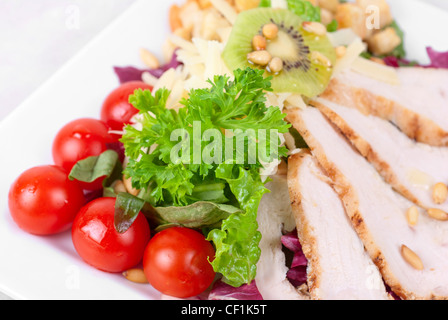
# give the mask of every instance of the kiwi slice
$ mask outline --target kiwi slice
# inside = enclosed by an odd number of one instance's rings
[[[336,56],[334,48],[326,35],[319,35],[303,28],[301,18],[295,14],[285,9],[257,8],[240,13],[234,25],[228,42],[223,53],[223,58],[229,69],[234,70],[239,68],[243,69],[249,66],[254,68],[267,69],[266,76],[271,75],[273,76],[272,85],[274,92],[289,92],[298,93],[310,98],[318,95],[324,91],[330,80],[333,70],[333,66],[336,61]],[[281,58],[283,65],[283,70],[275,74],[272,74],[266,66],[257,65],[248,60],[248,54],[254,52],[252,41],[256,35],[262,35],[263,26],[274,23],[278,28],[278,36],[272,40],[268,40],[265,51],[269,52],[271,56]]]

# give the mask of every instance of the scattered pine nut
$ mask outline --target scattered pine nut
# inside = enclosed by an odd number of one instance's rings
[[[140,192],[140,190],[138,190],[132,187],[132,181],[131,177],[127,178],[126,179],[124,175],[123,177],[123,182],[126,189],[128,193],[129,193],[134,196],[137,196]]]
[[[151,69],[156,69],[160,67],[160,63],[156,56],[146,49],[142,48],[140,50],[140,57],[142,61],[145,65]]]
[[[128,270],[123,272],[123,276],[128,280],[135,283],[147,284],[148,282],[143,270],[142,269],[134,268],[135,269],[130,269]]]
[[[269,23],[269,24],[264,25],[262,29],[262,32],[266,39],[271,40],[276,39],[278,35],[279,29],[277,25],[273,23]]]
[[[427,212],[430,217],[436,220],[443,221],[448,221],[448,214],[445,212],[439,209],[433,208],[429,209],[428,208]]]
[[[198,3],[200,7],[202,10],[210,8],[212,5],[210,1],[211,0],[198,0]]]
[[[252,45],[254,50],[258,51],[263,50],[265,50],[267,46],[267,41],[265,37],[261,35],[255,35],[252,41]]]
[[[417,270],[423,270],[424,268],[424,266],[419,256],[405,245],[402,245],[401,250],[402,257],[406,260],[407,263]]]
[[[278,73],[282,71],[283,69],[283,61],[282,59],[278,57],[274,57],[269,63],[268,67],[271,73]]]
[[[272,58],[271,54],[267,51],[266,50],[262,50],[260,51],[256,51],[252,52],[247,55],[247,59],[251,62],[258,65],[263,66],[267,66],[271,60]]]
[[[346,53],[347,49],[345,46],[338,46],[337,48],[336,46],[335,52],[336,50],[336,54],[338,58],[342,58]]]
[[[414,226],[417,225],[419,216],[419,211],[417,207],[416,206],[412,206],[407,210],[406,215],[408,223],[410,226]]]
[[[118,180],[114,182],[113,182],[111,186],[116,194],[120,193],[124,193],[128,191],[127,190],[122,180]]]
[[[235,5],[238,12],[240,12],[256,8],[259,6],[260,0],[235,0]]]
[[[317,22],[303,22],[302,25],[303,29],[308,32],[313,33],[319,36],[322,36],[326,35],[327,31],[326,27],[321,23]]]
[[[445,202],[448,198],[448,186],[443,183],[437,183],[433,188],[433,194],[432,194],[434,202],[437,204],[441,204]]]
[[[173,34],[182,38],[188,41],[190,41],[192,38],[193,25],[191,25],[187,27],[181,27],[177,29],[173,32]]]
[[[383,59],[382,59],[375,57],[371,57],[370,60],[379,64],[386,65],[386,64]]]
[[[318,62],[323,65],[329,67],[333,66],[332,65],[331,61],[324,55],[318,51],[314,51],[312,52],[311,53],[311,59]]]

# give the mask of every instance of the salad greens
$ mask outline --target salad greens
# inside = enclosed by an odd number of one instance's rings
[[[98,156],[89,157],[76,163],[69,174],[69,179],[81,181],[89,183],[93,182],[101,177],[105,177],[102,183],[106,194],[111,192],[110,187],[113,182],[121,177],[122,173],[122,165],[118,153],[113,150],[107,150]]]
[[[286,0],[289,10],[294,13],[301,17],[303,21],[312,21],[321,22],[321,12],[319,7],[314,5],[310,2],[306,0]],[[272,5],[271,0],[261,0],[259,7],[271,7]]]
[[[288,132],[290,125],[283,120],[285,116],[278,107],[266,107],[265,91],[271,91],[270,78],[263,78],[263,70],[235,70],[233,82],[226,76],[215,76],[213,80],[209,80],[210,88],[191,90],[188,98],[181,101],[182,106],[179,110],[167,109],[166,104],[170,92],[164,88],[154,92],[138,90],[128,100],[139,112],[140,126],[127,126],[122,139],[129,162],[124,171],[125,176],[132,178],[133,187],[142,190],[137,198],[127,194],[119,194],[117,198],[117,226],[122,232],[142,209],[160,227],[173,224],[202,229],[208,240],[213,242],[217,253],[212,263],[214,270],[222,274],[225,282],[236,287],[254,280],[260,252],[258,245],[261,237],[256,220],[258,207],[262,196],[268,191],[259,171],[268,163],[286,156],[287,149],[279,145],[279,134]],[[145,210],[145,203],[152,209]]]
[[[395,57],[399,59],[404,59],[406,56],[406,52],[404,48],[404,33],[402,29],[399,26],[396,21],[393,21],[391,25],[388,27],[392,27],[395,30],[397,34],[400,38],[401,40],[401,44],[393,50],[390,54],[390,55]]]

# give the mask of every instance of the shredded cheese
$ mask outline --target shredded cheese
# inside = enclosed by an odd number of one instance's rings
[[[362,42],[361,38],[356,38],[347,48],[345,55],[341,58],[339,58],[335,65],[333,73],[333,77],[337,76],[341,71],[345,70],[350,68],[353,63],[360,55],[360,54],[366,50],[366,44]]]
[[[360,40],[360,37],[350,28],[345,28],[336,31],[327,33],[327,35],[330,41],[334,47],[345,46],[347,46],[358,40]]]
[[[385,65],[379,64],[373,61],[359,57],[354,60],[351,66],[351,69],[356,72],[363,74],[377,80],[392,84],[393,85],[399,85],[400,83],[396,70],[393,68]]]
[[[303,99],[303,97],[299,94],[293,94],[287,98],[286,101],[287,102],[286,105],[287,108],[298,108],[303,110],[307,108],[307,106]]]
[[[284,9],[288,9],[288,5],[286,1],[287,0],[272,0],[271,3],[271,7],[274,8]]]
[[[229,3],[223,0],[210,0],[210,1],[215,8],[228,20],[232,26],[235,22],[237,18],[238,13],[236,11]]]

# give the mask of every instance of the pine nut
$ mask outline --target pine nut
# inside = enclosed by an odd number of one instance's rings
[[[261,66],[265,66],[268,65],[272,58],[271,54],[267,51],[266,50],[262,50],[260,51],[255,51],[248,54],[247,57],[248,60],[253,63]]]
[[[127,190],[123,182],[124,181],[118,180],[114,182],[113,182],[111,186],[116,194],[120,193],[124,193],[128,191]]]
[[[317,51],[313,51],[312,53],[311,51],[311,59],[318,62],[323,65],[329,67],[333,66],[332,65],[331,61],[324,55],[321,53]]]
[[[258,0],[235,0],[235,5],[238,12],[246,11],[247,10],[253,9],[259,6],[260,1]]]
[[[160,63],[158,59],[152,53],[146,49],[142,48],[141,50],[140,48],[140,57],[142,61],[145,65],[151,69],[156,69],[160,67]]]
[[[252,45],[254,50],[258,51],[263,50],[265,50],[267,46],[267,41],[265,37],[261,35],[255,35],[252,41]]]
[[[279,29],[277,25],[273,23],[270,23],[263,26],[262,31],[263,35],[268,39],[271,40],[275,39],[278,35]]]
[[[123,177],[123,182],[126,189],[128,193],[129,193],[134,196],[137,196],[140,192],[140,190],[138,190],[132,187],[132,181],[131,177],[127,178],[126,179],[124,175]]]
[[[419,216],[419,211],[417,207],[416,206],[412,206],[407,210],[406,215],[408,223],[410,226],[414,226],[417,225],[418,220]]]
[[[439,209],[433,208],[429,209],[428,208],[427,212],[430,217],[436,220],[443,221],[448,221],[448,214],[445,212]]]
[[[424,266],[421,260],[418,255],[406,246],[404,245],[402,245],[401,250],[402,257],[405,259],[407,263],[411,265],[414,269],[419,270],[423,270],[424,268]]]
[[[190,41],[192,38],[193,25],[192,25],[188,27],[181,27],[177,29],[173,32],[173,34],[182,38],[188,41]]]
[[[123,272],[123,276],[128,280],[132,282],[144,284],[148,283],[148,282],[143,270],[141,269],[135,268]]]
[[[268,66],[269,69],[271,73],[278,73],[283,70],[283,61],[282,59],[278,57],[274,57],[270,62]]]
[[[448,186],[443,183],[438,183],[434,186],[433,191],[433,199],[436,204],[441,204],[445,202],[448,198]]]
[[[308,32],[313,33],[319,36],[323,36],[326,35],[327,31],[326,27],[322,24],[318,22],[303,22],[302,25],[303,29]]]
[[[210,8],[212,5],[210,1],[211,0],[198,0],[198,3],[200,7],[202,10]]]
[[[346,53],[347,49],[345,46],[338,46],[337,48],[336,46],[335,52],[336,50],[336,54],[338,58],[342,58]]]
[[[379,64],[386,65],[386,64],[383,59],[382,59],[375,57],[371,57],[370,60],[374,62]]]

